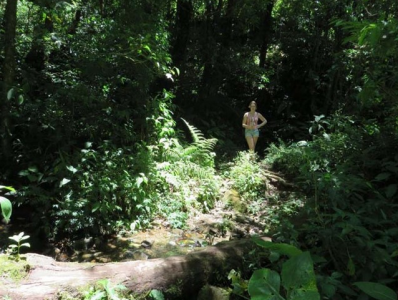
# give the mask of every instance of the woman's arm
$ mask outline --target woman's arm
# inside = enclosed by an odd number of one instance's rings
[[[267,124],[267,121],[264,116],[263,116],[259,113],[258,112],[258,117],[262,122],[261,124],[257,125],[257,128],[260,128]]]
[[[243,119],[242,123],[242,127],[246,129],[250,129],[249,127],[251,126],[247,125],[247,113],[245,113]]]

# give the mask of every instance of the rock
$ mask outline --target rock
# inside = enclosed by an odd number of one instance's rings
[[[142,247],[146,249],[151,248],[153,243],[154,242],[152,242],[145,240],[141,242],[141,247]]]
[[[246,203],[244,203],[240,197],[239,193],[235,190],[234,189],[230,189],[225,192],[223,198],[223,203],[227,206],[231,207],[236,211],[241,213],[245,213],[247,211],[247,207]]]
[[[128,250],[126,251],[125,251],[121,258],[123,260],[121,261],[138,260],[146,260],[150,257],[147,254],[139,250],[132,251]]]
[[[230,298],[230,292],[222,288],[208,285],[205,285],[199,292],[197,300],[229,300]]]
[[[137,250],[133,252],[134,259],[139,260],[146,260],[150,257],[145,253],[141,251]]]
[[[121,257],[123,259],[134,259],[134,251],[126,250],[128,251],[125,251]]]

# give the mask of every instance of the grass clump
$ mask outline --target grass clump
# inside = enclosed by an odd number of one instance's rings
[[[26,277],[29,272],[30,268],[30,266],[25,260],[21,259],[17,261],[15,259],[11,259],[9,255],[4,254],[0,254],[0,277],[2,280],[9,281],[18,282],[24,278]]]

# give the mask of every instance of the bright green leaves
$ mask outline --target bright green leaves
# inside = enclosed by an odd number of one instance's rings
[[[292,257],[282,265],[282,283],[287,292],[287,299],[304,300],[319,300],[320,296],[317,289],[316,283],[316,279],[315,274],[313,268],[313,263],[309,252],[304,252],[299,255]]]
[[[8,223],[10,219],[12,212],[12,205],[10,201],[6,198],[0,196],[0,204],[3,218],[4,218],[6,223]]]
[[[7,198],[0,196],[0,202],[1,212],[4,219],[7,224],[10,220],[12,213],[12,205],[10,201]],[[3,189],[9,190],[10,191],[15,192],[15,190],[14,188],[0,185],[0,190]]]
[[[250,279],[248,287],[248,291],[250,295],[252,300],[273,300],[284,299],[279,295],[280,285],[280,277],[278,273],[269,269],[261,269],[255,271]]]
[[[248,290],[252,300],[320,300],[320,296],[317,286],[317,281],[314,270],[312,257],[309,252],[304,252],[291,245],[274,243],[254,238],[254,242],[259,245],[270,250],[281,255],[285,255],[289,257],[282,265],[282,269],[280,273],[269,269],[262,269],[255,271],[249,281]],[[352,284],[357,287],[360,291],[377,300],[397,300],[397,294],[390,288],[382,284],[373,282],[356,282]],[[350,295],[356,296],[355,292],[345,286],[339,286],[353,292]],[[329,297],[335,293],[334,289],[329,292]],[[354,267],[353,263],[350,259],[352,267]]]
[[[254,238],[254,242],[258,245],[271,250],[278,252],[279,254],[286,255],[290,257],[299,256],[302,252],[301,250],[293,246],[288,244],[278,243],[274,243],[267,241],[262,240],[258,238]]]
[[[303,252],[299,249],[289,244],[274,243],[255,238],[254,241],[259,245],[281,255],[286,255],[290,258],[282,264],[281,276],[276,272],[269,269],[261,269],[254,272],[250,280],[248,291],[252,299],[258,300],[263,299],[276,300],[280,299],[295,300],[320,300],[320,295],[317,288],[315,274],[313,268],[313,262],[309,252]],[[280,280],[287,298],[283,298],[280,294]]]
[[[397,300],[397,294],[391,289],[381,284],[372,282],[357,282],[353,284],[359,288],[359,289],[368,295],[378,300]]]
[[[26,243],[22,243],[22,241],[29,239],[31,237],[28,235],[24,235],[24,232],[21,232],[17,235],[15,235],[8,238],[16,242],[16,244],[13,244],[9,245],[9,249],[17,256],[15,257],[17,261],[20,259],[20,248],[23,247],[30,247],[30,243],[24,242]]]

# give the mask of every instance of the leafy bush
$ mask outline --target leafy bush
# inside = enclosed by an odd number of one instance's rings
[[[74,166],[70,165],[63,166],[69,171],[69,176],[64,178],[60,183],[64,197],[64,201],[54,204],[54,216],[57,220],[55,225],[58,231],[63,230],[71,232],[82,231],[95,234],[111,232],[115,229],[117,221],[122,221],[126,224],[135,222],[135,228],[144,227],[150,222],[154,205],[151,194],[154,189],[151,185],[151,157],[147,154],[148,150],[138,145],[135,151],[117,148],[106,142],[96,149],[90,147],[82,149],[80,159]]]
[[[321,256],[326,255],[325,260],[317,266],[320,272],[340,274],[332,279],[336,296],[348,299],[357,295],[356,288],[349,282],[358,281],[371,281],[396,287],[392,278],[397,276],[396,270],[398,263],[394,260],[396,239],[394,236],[398,219],[396,208],[398,169],[398,157],[390,151],[397,143],[397,137],[369,131],[349,118],[334,116],[326,120],[318,118],[319,122],[323,120],[322,126],[318,127],[312,141],[305,141],[288,146],[284,145],[271,147],[267,161],[294,178],[298,188],[305,193],[306,200],[299,217],[292,220],[291,230],[286,230],[286,224],[274,233],[279,241],[296,240],[302,248],[311,249],[311,253]],[[295,235],[289,237],[290,232]]]
[[[253,159],[253,155],[249,152],[239,152],[230,170],[225,175],[231,179],[232,183],[232,187],[237,190],[242,198],[246,200],[255,200],[259,198],[264,198],[264,192],[266,189],[266,179],[265,174],[263,170],[260,166],[258,162]]]
[[[166,217],[171,225],[177,227],[183,227],[188,215],[189,208],[198,208],[202,210],[208,210],[212,208],[218,196],[219,186],[219,178],[215,176],[214,161],[215,154],[211,151],[216,144],[216,139],[206,139],[200,131],[188,122],[184,121],[188,128],[194,141],[190,143],[186,142],[181,142],[176,138],[165,138],[161,141],[164,145],[159,156],[161,159],[156,165],[157,175],[157,188],[159,195],[159,206],[160,214]]]

